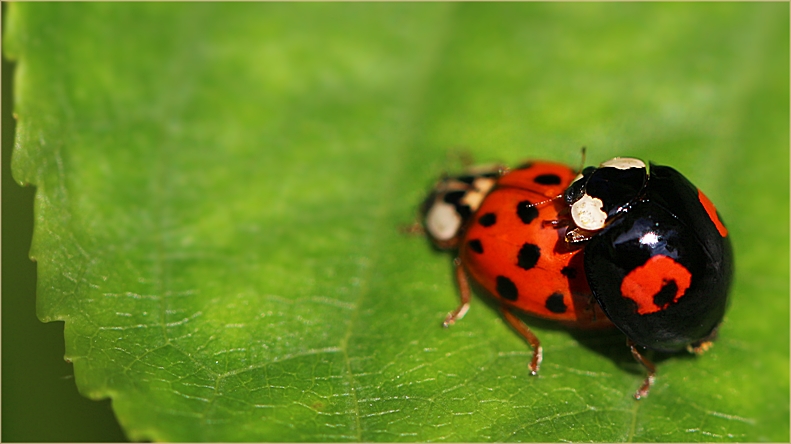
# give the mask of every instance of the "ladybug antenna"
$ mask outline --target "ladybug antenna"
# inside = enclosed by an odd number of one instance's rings
[[[559,194],[559,195],[532,204],[533,207],[539,207],[546,204],[550,203],[558,199],[563,199],[564,195],[563,194]]]
[[[586,155],[586,147],[584,146],[582,147],[581,148],[581,161],[580,166],[577,171],[580,172],[581,172],[585,165]]]

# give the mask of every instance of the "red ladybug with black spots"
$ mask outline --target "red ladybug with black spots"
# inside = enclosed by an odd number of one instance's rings
[[[550,162],[531,162],[510,171],[499,165],[474,169],[460,176],[446,177],[440,180],[424,204],[423,210],[425,231],[437,247],[443,249],[458,249],[458,256],[455,261],[456,275],[461,297],[461,305],[447,316],[443,325],[449,326],[462,318],[469,308],[470,296],[470,279],[500,301],[503,317],[533,346],[533,356],[529,365],[530,374],[537,374],[542,358],[542,349],[537,337],[511,313],[511,309],[517,309],[534,316],[581,328],[605,328],[613,326],[595,301],[586,281],[581,248],[566,241],[566,228],[571,222],[563,193],[577,175],[576,171],[563,165]]]
[[[578,174],[566,166],[548,162],[531,162],[511,171],[499,166],[471,171],[467,174],[441,180],[424,205],[426,234],[441,249],[457,249],[456,276],[461,295],[461,305],[447,316],[444,325],[449,326],[465,315],[470,303],[470,279],[500,301],[504,318],[533,346],[533,356],[529,365],[531,375],[537,372],[542,359],[542,349],[536,336],[510,312],[513,307],[532,315],[583,328],[602,328],[616,326],[625,333],[633,356],[649,373],[634,397],[645,397],[654,381],[655,366],[638,351],[639,347],[671,353],[685,348],[698,353],[707,349],[723,316],[732,274],[732,251],[726,229],[708,198],[678,172],[669,167],[650,164],[650,169],[639,159],[616,158]]]

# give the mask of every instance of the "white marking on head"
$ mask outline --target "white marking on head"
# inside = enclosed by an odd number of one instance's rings
[[[454,206],[450,204],[441,201],[437,201],[429,210],[426,215],[426,227],[428,232],[431,237],[437,240],[443,241],[451,239],[456,236],[460,228],[461,222],[461,217],[457,212]]]
[[[473,184],[474,188],[482,193],[486,194],[492,189],[496,182],[496,180],[492,178],[484,177],[479,177],[474,180]]]
[[[603,203],[600,199],[585,195],[572,205],[571,212],[572,217],[576,225],[581,228],[592,231],[599,230],[604,227],[607,216],[605,212],[601,210]]]
[[[633,168],[645,168],[646,166],[642,160],[634,158],[623,158],[617,157],[602,163],[599,167],[611,167],[623,170]]]
[[[462,199],[459,201],[461,204],[469,206],[472,211],[476,211],[486,194],[480,192],[471,190],[465,193]]]
[[[472,185],[473,189],[466,192],[459,203],[469,206],[473,212],[477,210],[484,198],[495,184],[495,180],[488,178],[476,178]]]

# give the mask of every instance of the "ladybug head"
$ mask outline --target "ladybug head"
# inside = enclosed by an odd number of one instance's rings
[[[465,173],[457,176],[444,176],[439,180],[421,206],[421,210],[425,231],[432,242],[440,249],[451,249],[456,247],[459,238],[466,222],[480,205],[483,199],[495,185],[497,177],[501,175],[504,167],[497,165],[486,165],[468,169]]]
[[[630,206],[641,194],[648,180],[648,171],[645,163],[639,159],[631,158],[615,158],[602,163],[598,168],[592,167],[585,168],[564,193],[564,199],[570,207],[570,212],[577,229],[569,233],[569,241],[586,240],[595,232],[602,229],[615,217],[622,212],[627,211]]]

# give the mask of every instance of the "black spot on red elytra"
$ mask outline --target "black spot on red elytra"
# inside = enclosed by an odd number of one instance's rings
[[[518,203],[516,209],[518,216],[524,224],[528,224],[538,217],[538,211],[536,207],[529,201],[525,200]]]
[[[554,313],[561,314],[566,312],[567,308],[564,302],[564,296],[560,293],[553,293],[546,299],[545,306],[548,310]]]
[[[486,213],[479,218],[478,221],[481,225],[485,227],[489,227],[495,224],[496,222],[496,215],[493,213]]]
[[[534,178],[534,182],[541,185],[559,185],[561,182],[561,177],[555,174],[543,174]]]
[[[577,276],[577,271],[574,267],[566,266],[561,269],[561,274],[565,276],[570,279],[575,279]]]
[[[653,301],[656,306],[664,309],[671,304],[674,300],[676,296],[678,291],[678,287],[674,279],[664,283],[660,291],[653,296]]]
[[[477,253],[481,254],[484,252],[483,247],[479,239],[473,239],[468,242],[468,245],[471,250]]]
[[[517,288],[513,282],[508,278],[504,276],[498,276],[496,279],[496,290],[499,295],[503,298],[512,301],[516,301],[518,298],[518,292]]]
[[[525,243],[520,249],[518,253],[517,260],[517,265],[521,268],[528,270],[532,269],[537,263],[540,257],[540,248],[536,245],[529,243]]]

